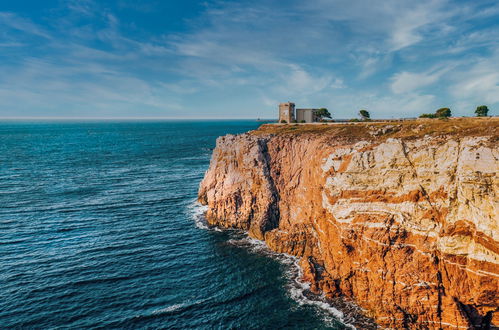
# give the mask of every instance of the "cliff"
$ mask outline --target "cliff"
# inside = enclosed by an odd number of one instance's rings
[[[199,188],[199,201],[208,206],[207,220],[210,225],[246,229],[251,236],[265,241],[271,249],[300,257],[305,280],[310,281],[313,292],[323,292],[328,298],[343,297],[353,300],[383,328],[435,329],[444,328],[484,328],[499,324],[498,299],[499,267],[498,174],[499,166],[498,135],[499,119],[481,119],[420,120],[395,123],[372,123],[325,125],[264,125],[258,130],[237,136],[229,135],[219,138],[208,170]]]

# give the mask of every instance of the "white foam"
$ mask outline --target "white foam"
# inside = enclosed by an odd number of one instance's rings
[[[189,204],[186,206],[187,210],[194,222],[196,227],[200,229],[210,229],[206,221],[205,214],[208,209],[208,206],[204,205],[203,205],[196,200],[194,200]]]
[[[191,301],[191,300],[176,304],[171,305],[167,307],[155,310],[154,310],[149,314],[153,315],[164,314],[173,313],[180,310],[197,305],[204,303],[208,299],[203,299],[201,300],[195,301]]]
[[[152,311],[151,315],[152,314],[155,315],[159,314],[168,313],[178,310],[186,306],[186,304],[175,304],[165,308]]]
[[[253,252],[257,253],[261,253],[271,255],[273,252],[269,249],[268,248],[264,242],[247,236],[241,239],[230,239],[226,242],[229,244],[245,248]]]
[[[252,252],[264,254],[273,258],[286,265],[287,267],[285,274],[287,280],[286,287],[290,297],[300,305],[309,305],[317,308],[326,324],[333,326],[335,322],[340,321],[349,328],[356,329],[355,327],[345,322],[343,313],[326,302],[325,296],[317,296],[317,299],[311,299],[304,294],[310,289],[310,284],[301,280],[303,274],[301,268],[298,263],[300,258],[283,253],[277,253],[269,249],[266,244],[262,241],[252,238],[248,236],[241,239],[231,239],[227,241],[227,243],[249,249]]]
[[[326,302],[325,295],[319,296],[315,299],[311,299],[304,294],[310,290],[310,283],[302,281],[303,273],[298,263],[299,259],[295,257],[285,255],[288,259],[286,263],[290,266],[286,274],[288,281],[287,286],[290,297],[300,305],[308,305],[317,307],[321,312],[324,321],[330,326],[334,326],[335,321],[340,320],[343,324],[352,329],[357,329],[352,325],[345,323],[345,318],[343,313]]]

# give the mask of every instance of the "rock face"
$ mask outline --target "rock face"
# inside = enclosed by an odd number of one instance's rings
[[[466,125],[457,120],[451,133],[438,134],[428,128],[439,123],[427,122],[395,125],[338,125],[318,130],[311,126],[266,126],[256,131],[236,136],[228,135],[218,139],[209,168],[199,190],[199,201],[209,206],[206,216],[210,225],[245,229],[251,236],[265,241],[271,249],[301,257],[304,279],[311,282],[313,291],[322,292],[332,298],[342,296],[352,299],[383,327],[420,329],[471,328],[485,329],[499,323],[498,303],[499,263],[498,175],[499,169],[497,138],[498,121],[488,121],[486,130],[466,130]]]

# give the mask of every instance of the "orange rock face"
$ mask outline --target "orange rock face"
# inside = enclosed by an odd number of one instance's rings
[[[319,134],[244,134],[236,136],[229,135],[218,139],[209,168],[199,190],[199,200],[208,206],[206,217],[211,225],[245,229],[251,236],[265,241],[271,249],[300,257],[305,279],[311,282],[312,290],[325,293],[329,298],[343,296],[352,299],[383,327],[422,329],[486,328],[492,325],[499,326],[498,300],[499,268],[498,191],[499,155],[496,136],[429,136],[410,139],[398,138],[338,139]]]

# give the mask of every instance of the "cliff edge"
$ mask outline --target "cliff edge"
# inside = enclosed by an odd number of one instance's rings
[[[323,292],[328,297],[346,297],[353,300],[382,327],[422,329],[470,328],[485,329],[499,324],[498,301],[499,267],[498,162],[499,118],[467,118],[444,120],[419,120],[395,123],[374,123],[315,125],[263,125],[257,130],[239,135],[229,135],[219,138],[208,170],[199,188],[199,201],[209,207],[205,217],[210,225],[246,229],[251,236],[265,241],[271,249],[300,257],[305,280],[311,282],[313,292]]]

